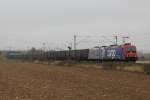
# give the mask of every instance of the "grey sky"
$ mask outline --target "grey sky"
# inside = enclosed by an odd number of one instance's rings
[[[0,49],[7,49],[11,47],[13,49],[22,49],[34,46],[38,48],[41,47],[43,42],[45,42],[47,46],[51,48],[58,47],[63,48],[72,42],[73,35],[76,34],[83,36],[86,35],[99,36],[103,35],[108,36],[109,39],[113,40],[113,36],[117,34],[119,37],[126,36],[131,36],[130,41],[137,45],[138,50],[142,50],[146,52],[150,51],[149,41],[150,37],[150,5],[149,7],[150,1],[148,0],[0,0]],[[77,48],[87,47],[91,47],[95,45],[100,41],[102,41],[101,45],[111,44],[103,38],[90,38],[86,39],[87,43],[81,43]]]

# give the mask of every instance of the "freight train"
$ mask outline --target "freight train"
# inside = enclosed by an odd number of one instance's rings
[[[54,60],[76,60],[80,61],[84,60],[89,61],[136,61],[138,59],[137,55],[136,46],[132,45],[130,44],[132,43],[128,43],[121,45],[117,45],[105,46],[97,47],[90,49],[71,50],[55,51],[39,52],[22,53],[14,55],[8,55],[9,58],[23,58],[30,59],[28,58],[37,59]]]
[[[115,61],[113,60],[118,61],[136,61],[138,57],[137,58],[136,46],[132,45],[130,44],[132,43],[127,43],[123,45],[115,45],[107,46],[97,47],[90,49],[73,50],[59,51],[51,51],[47,52],[47,55],[46,53],[48,59],[65,60],[69,59],[74,60],[80,60],[97,61]]]

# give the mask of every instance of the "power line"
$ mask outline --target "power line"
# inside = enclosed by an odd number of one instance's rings
[[[82,42],[86,39],[89,38],[87,39],[91,38],[95,38],[93,37],[98,38],[103,38],[109,42],[113,44],[114,44],[114,42],[106,37],[107,36],[102,36],[104,35],[100,36],[99,35],[97,36],[88,35],[82,36],[78,35],[74,35],[74,40],[73,38],[74,42],[73,45],[74,43],[74,50],[78,49],[77,48],[77,45]],[[116,45],[119,43],[117,43],[118,41],[118,37],[116,36],[115,35]],[[77,38],[80,38],[78,37],[83,38],[83,37],[85,38],[79,41],[77,41]]]
[[[130,39],[129,38],[127,35],[126,37],[122,37],[124,45],[126,43],[126,39]]]

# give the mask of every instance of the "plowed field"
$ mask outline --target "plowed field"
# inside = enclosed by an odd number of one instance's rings
[[[137,73],[125,72],[113,71],[103,70],[95,68],[73,67],[67,67],[47,65],[36,64],[24,63],[15,63],[11,64],[0,64],[0,100],[150,100],[150,75],[139,74]]]

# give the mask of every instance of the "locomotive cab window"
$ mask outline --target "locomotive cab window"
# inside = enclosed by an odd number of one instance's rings
[[[127,52],[129,53],[130,52],[134,52],[135,53],[136,52],[136,48],[127,48]]]

